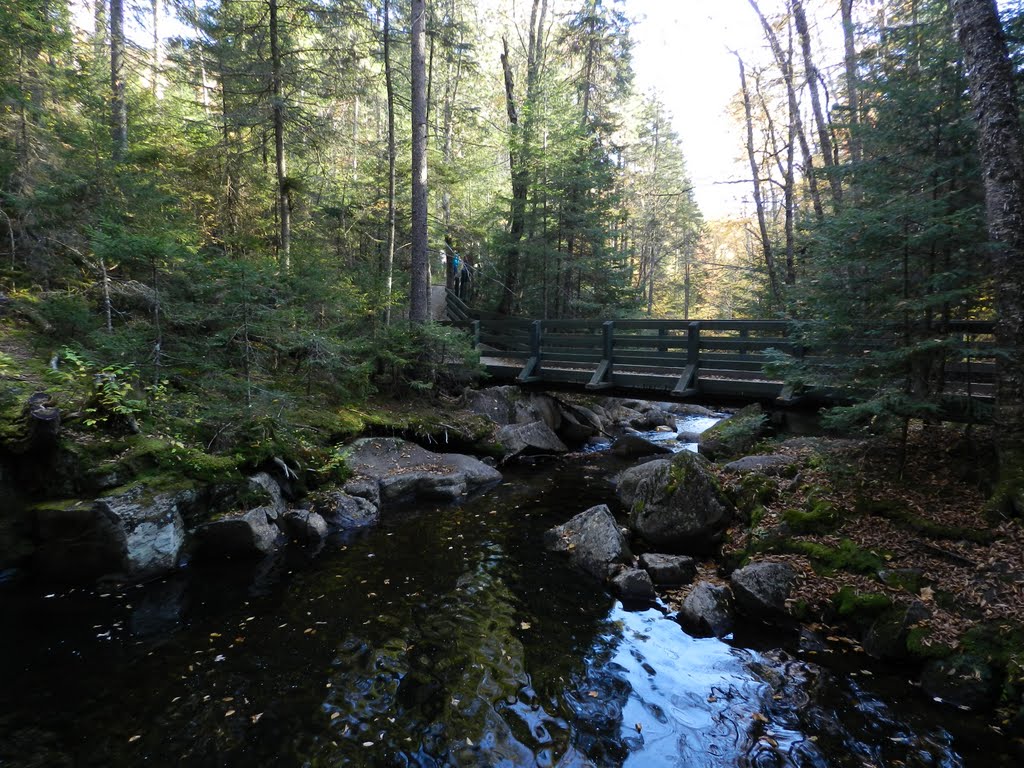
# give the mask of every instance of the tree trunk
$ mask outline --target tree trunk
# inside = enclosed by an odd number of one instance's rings
[[[394,88],[390,46],[391,40],[390,15],[390,0],[384,0],[383,9],[383,49],[387,106],[388,195],[387,232],[386,236],[384,273],[385,289],[384,303],[385,307],[385,324],[390,325],[393,282],[396,222],[396,153]]]
[[[790,113],[794,115],[804,166],[804,172],[815,215],[819,220],[823,219],[824,213],[814,171],[813,158],[803,125],[792,70],[776,34],[757,4],[756,0],[747,0],[756,12],[783,77],[787,90]]]
[[[410,320],[414,323],[425,323],[429,318],[429,296],[427,152],[426,33],[426,11],[425,0],[412,0],[412,55],[411,60],[412,138],[412,227],[410,309]]]
[[[152,38],[152,69],[151,92],[154,99],[158,101],[162,99],[163,93],[161,74],[163,63],[163,49],[161,33],[161,20],[163,13],[163,0],[151,0],[153,21]]]
[[[857,61],[852,14],[853,0],[840,0],[844,42],[844,59],[849,132],[849,139],[848,150],[850,160],[855,167],[861,162],[862,157],[861,142],[859,134],[860,112],[860,103],[856,69]]]
[[[285,107],[283,93],[282,57],[280,47],[280,35],[278,10],[278,0],[269,0],[269,15],[272,76],[272,113],[275,153],[275,169],[277,185],[277,206],[279,218],[278,257],[282,271],[286,274],[290,271],[291,220],[291,203],[286,161],[284,138]]]
[[[123,0],[110,0],[110,50],[111,72],[111,113],[112,159],[117,163],[123,162],[128,143],[127,113],[125,95],[124,68],[125,48]]]
[[[773,299],[778,299],[778,289],[775,276],[773,251],[770,237],[768,232],[767,223],[760,186],[760,175],[754,149],[754,138],[751,101],[747,85],[745,67],[742,59],[739,54],[735,54],[739,64],[740,77],[744,108],[747,139],[747,153],[752,176],[752,189],[764,258],[769,280],[769,285]]]
[[[830,185],[834,204],[837,206],[841,204],[842,194],[841,180],[836,172],[837,159],[834,151],[829,125],[822,109],[818,85],[819,73],[814,61],[809,30],[802,0],[792,0],[794,20],[800,41],[806,79],[811,98],[812,110],[817,130],[820,149]]]
[[[974,107],[985,192],[988,230],[992,243],[990,271],[996,291],[996,344],[1003,352],[997,359],[996,401],[994,418],[1001,487],[998,501],[1008,505],[1018,514],[1024,514],[1024,329],[1024,139],[1018,110],[1013,71],[995,0],[952,0],[951,4],[963,53],[971,100]]]
[[[514,96],[514,83],[509,54],[507,38],[503,38],[503,51],[500,57],[503,70],[507,114],[511,132],[509,152],[512,192],[509,226],[509,241],[506,259],[504,284],[498,311],[504,314],[516,314],[520,306],[521,257],[520,247],[525,228],[525,218],[528,189],[528,179],[525,158],[525,142],[521,136],[518,113]]]

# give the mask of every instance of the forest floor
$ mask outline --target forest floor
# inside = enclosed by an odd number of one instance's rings
[[[799,574],[792,601],[809,620],[825,619],[836,626],[826,627],[833,636],[858,629],[851,601],[862,607],[921,603],[928,614],[914,624],[920,657],[941,656],[981,635],[1002,637],[1002,652],[1015,653],[1024,636],[1024,532],[1019,520],[1003,519],[991,512],[982,489],[984,468],[994,466],[995,457],[987,429],[923,425],[911,428],[905,448],[897,438],[876,437],[869,439],[796,438],[773,444],[760,452],[791,454],[798,469],[797,476],[773,478],[756,492],[758,505],[749,525],[733,527],[724,552],[725,561],[743,558],[790,563]],[[720,564],[708,562],[698,577],[714,580]],[[723,484],[737,490],[741,484],[735,476],[718,469]],[[669,595],[670,603],[681,603],[686,589]],[[846,590],[846,610],[836,597]]]

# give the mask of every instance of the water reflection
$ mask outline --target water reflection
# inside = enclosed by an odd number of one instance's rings
[[[542,552],[541,533],[585,507],[613,498],[606,480],[615,459],[586,456],[585,462],[509,473],[507,486],[458,507],[420,507],[390,516],[378,530],[331,542],[315,561],[297,551],[243,577],[240,568],[189,570],[189,577],[129,591],[0,596],[9,627],[0,638],[0,760],[3,765],[248,766],[760,766],[831,768],[1013,765],[1005,744],[991,740],[965,759],[972,745],[951,735],[961,725],[949,711],[918,707],[902,692],[881,694],[781,650],[755,650],[687,636],[673,618],[656,609],[630,613],[612,601],[601,585],[572,571],[565,561]]]

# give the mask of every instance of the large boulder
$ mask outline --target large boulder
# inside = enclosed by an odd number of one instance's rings
[[[697,564],[693,558],[683,555],[674,555],[655,553],[646,553],[639,556],[640,566],[650,575],[652,582],[659,585],[681,585],[691,583],[696,576]]]
[[[357,476],[378,482],[381,504],[412,498],[423,498],[437,500],[453,500],[473,491],[499,482],[502,476],[497,470],[472,457],[456,454],[436,454],[417,445],[397,438],[365,438],[355,441],[346,456],[347,464]]]
[[[272,507],[259,507],[248,512],[228,515],[201,525],[195,530],[195,557],[200,560],[212,561],[227,558],[240,558],[259,559],[274,552],[284,543],[281,531],[274,522],[278,514]]]
[[[740,410],[730,417],[717,423],[702,433],[699,442],[699,452],[711,460],[717,460],[746,453],[763,437],[767,434],[768,418],[759,405],[753,404]]]
[[[786,601],[790,598],[796,579],[796,573],[790,565],[783,563],[764,562],[750,564],[733,572],[730,581],[737,606],[744,613],[755,618],[770,619],[787,615]]]
[[[622,500],[630,509],[630,527],[653,546],[689,553],[704,553],[716,546],[731,516],[732,508],[708,469],[708,462],[692,452],[684,451],[674,455],[671,460],[654,460],[626,470],[619,478],[618,491]]]
[[[575,516],[567,522],[548,530],[544,536],[545,547],[552,551],[567,553],[572,563],[583,570],[602,580],[608,576],[610,567],[619,563],[628,563],[631,559],[631,554],[624,535],[606,505],[597,505]]]
[[[500,386],[477,390],[469,390],[466,394],[466,408],[472,412],[484,416],[498,425],[527,424],[541,420],[554,432],[560,428],[563,414],[557,401],[549,395],[542,393],[525,393],[516,386]]]
[[[700,636],[710,635],[721,638],[731,633],[735,622],[732,596],[728,587],[707,582],[699,582],[689,593],[684,600],[677,618],[684,627],[693,634]]]
[[[37,547],[34,557],[34,570],[45,579],[65,581],[82,581],[107,576],[134,581],[160,576],[174,569],[185,541],[183,510],[193,504],[197,494],[193,489],[156,493],[140,485],[88,502],[46,503],[33,510]]]
[[[595,411],[584,406],[564,403],[559,403],[562,419],[558,434],[561,439],[570,444],[580,444],[605,432],[605,425]]]
[[[539,420],[530,423],[507,425],[498,430],[495,439],[502,447],[506,458],[521,455],[559,454],[568,452],[568,448],[548,424]]]

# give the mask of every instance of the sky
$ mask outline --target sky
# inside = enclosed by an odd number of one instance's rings
[[[749,177],[745,158],[744,129],[727,114],[727,106],[739,89],[738,64],[729,49],[735,49],[747,60],[762,57],[763,40],[758,19],[746,0],[625,0],[626,13],[637,22],[631,30],[635,43],[633,54],[637,88],[643,91],[656,89],[673,117],[674,126],[681,139],[684,153],[699,205],[707,219],[723,218],[741,212],[749,193],[749,183],[743,184]],[[767,15],[773,5],[770,1],[761,3]]]

